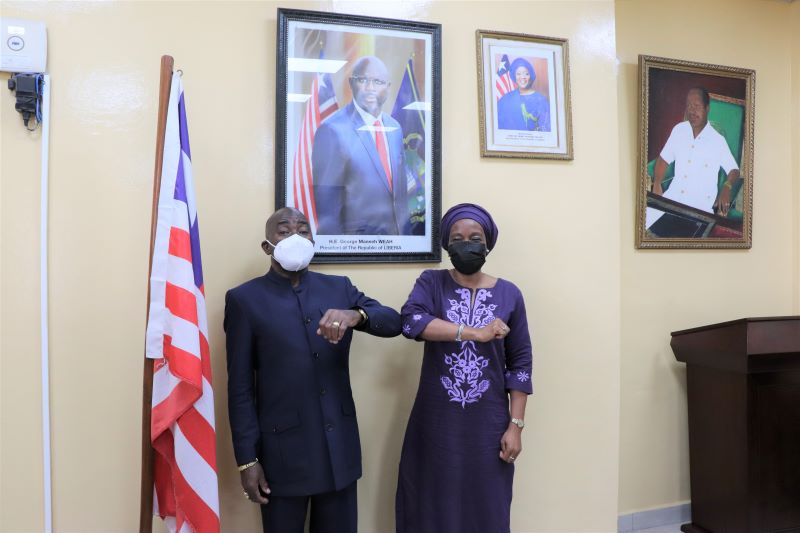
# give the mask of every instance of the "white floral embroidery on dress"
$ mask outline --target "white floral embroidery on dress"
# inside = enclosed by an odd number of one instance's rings
[[[421,320],[422,316],[421,314],[416,314],[412,316],[412,317],[414,321],[418,321]]]
[[[403,332],[407,334],[410,334],[411,332],[411,327],[409,324],[405,324],[403,327]]]
[[[452,402],[460,403],[463,409],[467,404],[478,402],[490,386],[490,380],[481,378],[483,374],[483,370],[490,363],[487,359],[476,352],[476,344],[471,341],[462,341],[460,353],[445,354],[444,361],[449,367],[449,373],[453,376],[441,376],[440,380]],[[491,291],[486,289],[478,289],[473,308],[470,307],[471,293],[469,289],[459,288],[455,292],[461,299],[449,299],[450,308],[446,313],[447,319],[451,322],[477,328],[483,327],[490,323],[495,317],[493,312],[497,308],[496,304],[486,304],[486,299],[492,297]]]
[[[517,375],[517,378],[519,381],[524,383],[530,379],[530,376],[528,372],[524,371],[520,371]]]

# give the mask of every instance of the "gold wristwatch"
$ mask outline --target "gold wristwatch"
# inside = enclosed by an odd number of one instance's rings
[[[356,307],[352,309],[354,310],[360,314],[361,318],[361,320],[357,326],[361,326],[365,324],[366,324],[369,319],[369,318],[365,310],[359,307]]]

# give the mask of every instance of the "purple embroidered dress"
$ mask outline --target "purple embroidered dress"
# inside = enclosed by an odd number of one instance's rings
[[[418,391],[408,424],[402,451],[396,499],[396,533],[509,533],[514,466],[499,459],[501,439],[509,424],[509,388],[531,394],[531,344],[523,298],[519,288],[500,278],[492,289],[468,289],[456,283],[447,270],[426,270],[418,279],[402,311],[403,334],[417,340],[430,321],[436,318],[480,328],[498,317],[509,325],[511,331],[506,338],[485,343],[470,342],[426,342]]]

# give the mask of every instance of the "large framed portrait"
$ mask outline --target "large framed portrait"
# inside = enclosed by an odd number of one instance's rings
[[[569,71],[568,39],[513,33],[476,30],[481,150],[482,157],[531,158],[572,160],[573,156]]]
[[[752,243],[753,148],[755,80],[755,70],[639,55],[640,106],[640,153],[636,244],[638,248],[750,248]]]
[[[291,206],[303,211],[309,219],[315,237],[315,263],[430,262],[441,260],[439,241],[440,198],[441,27],[437,24],[278,8],[276,147],[276,207]]]

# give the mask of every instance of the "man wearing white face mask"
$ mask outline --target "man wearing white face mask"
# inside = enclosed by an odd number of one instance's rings
[[[399,313],[358,292],[347,277],[327,275],[306,270],[314,254],[314,241],[306,217],[298,209],[281,208],[268,219],[263,250],[272,260],[267,274],[227,291],[224,325],[226,331],[229,416],[236,458],[245,498],[260,505],[264,532],[302,533],[310,506],[310,533],[357,533],[356,481],[361,475],[361,450],[349,377],[349,350],[353,329],[384,337],[398,336],[401,330]]]

